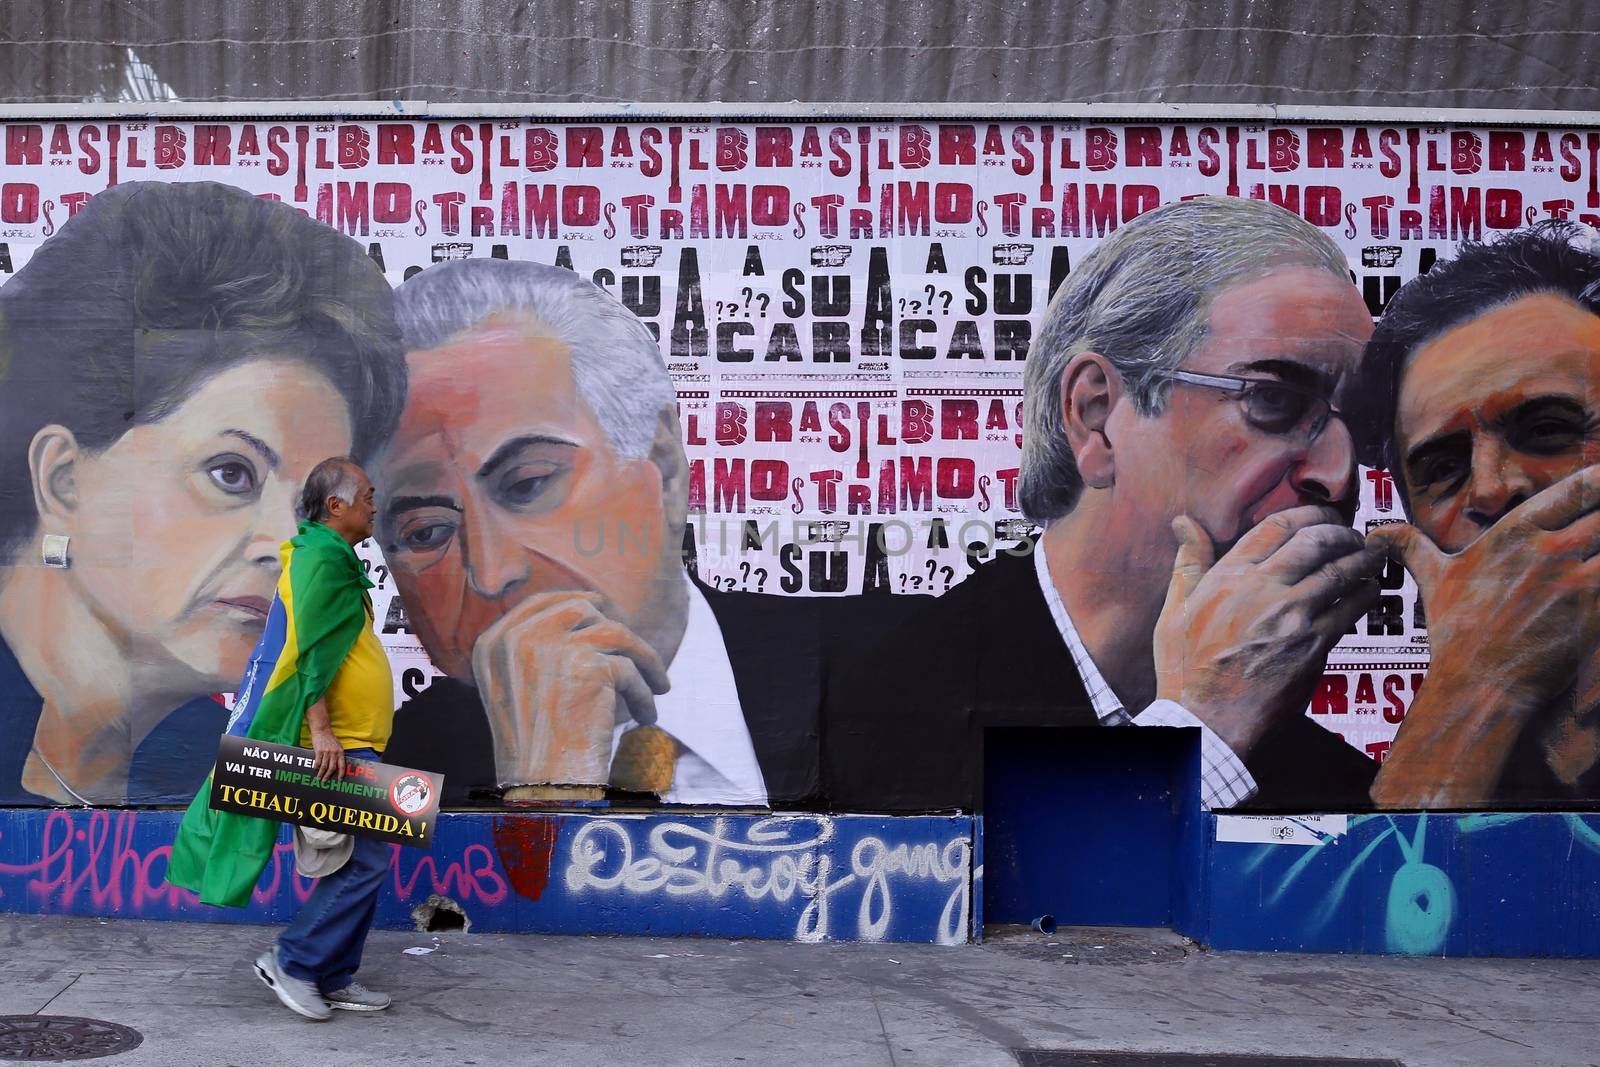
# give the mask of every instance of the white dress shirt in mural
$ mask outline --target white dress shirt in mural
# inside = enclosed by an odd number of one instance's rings
[[[1220,737],[1191,712],[1171,700],[1157,699],[1136,715],[1130,716],[1093,661],[1068,613],[1049,572],[1046,554],[1040,544],[1033,553],[1036,573],[1048,608],[1080,674],[1099,723],[1109,726],[1131,725],[1144,726],[1194,727],[1201,731],[1201,801],[1206,808],[1231,807],[1247,801],[1258,789],[1256,782],[1242,761]]]
[[[704,805],[766,806],[768,799],[764,780],[742,710],[730,661],[719,624],[701,591],[687,576],[689,612],[682,641],[668,669],[669,691],[656,697],[657,725],[678,741],[682,749],[676,765],[672,786],[662,798],[664,802]],[[613,738],[613,755],[622,735],[634,726],[627,722],[617,728]]]

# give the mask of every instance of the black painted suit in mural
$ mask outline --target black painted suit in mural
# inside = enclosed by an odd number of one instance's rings
[[[932,607],[927,598],[884,595],[846,598],[797,598],[717,591],[698,583],[716,617],[725,639],[744,719],[754,746],[770,803],[776,807],[826,807],[830,801],[819,764],[821,752],[874,743],[851,730],[841,712],[867,707],[863,701],[829,700],[824,721],[825,695],[838,695],[828,684],[840,676],[868,635],[890,633]],[[446,774],[446,804],[496,803],[494,739],[477,690],[449,678],[439,680],[407,704],[398,719],[388,755],[393,763],[434,768]],[[885,806],[891,792],[902,788],[897,780],[886,790],[881,780],[863,792],[862,810]],[[884,724],[899,720],[885,714]],[[834,801],[849,808],[851,801]]]
[[[1002,552],[948,593],[925,601],[898,631],[866,649],[841,669],[830,691],[826,778],[828,797],[842,809],[902,812],[982,807],[984,731],[1013,728],[1093,729],[1101,723],[1074,660],[1057,632],[1036,575],[1033,556]],[[1280,810],[1316,804],[1339,810],[1359,810],[1370,805],[1367,794],[1377,767],[1372,761],[1305,717],[1296,717],[1270,735],[1246,763],[1259,787],[1246,806]],[[917,663],[916,670],[888,672],[877,666],[883,662]]]

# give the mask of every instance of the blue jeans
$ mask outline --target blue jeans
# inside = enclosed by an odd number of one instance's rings
[[[329,995],[350,985],[360,965],[364,944],[374,919],[378,896],[389,869],[391,846],[385,841],[356,835],[352,855],[343,867],[321,879],[294,921],[277,940],[279,966],[292,977],[315,983],[323,995]],[[374,749],[347,749],[347,757],[378,761],[382,757]]]

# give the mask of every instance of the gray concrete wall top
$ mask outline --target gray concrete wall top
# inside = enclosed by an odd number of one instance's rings
[[[1327,105],[1337,107],[1600,110],[1600,5],[1569,0],[1281,3],[1270,0],[1198,0],[1181,4],[1128,0],[1117,4],[1084,0],[620,0],[270,0],[14,0],[0,7],[0,103],[420,99],[437,103],[523,104],[720,101],[755,104],[856,102],[972,104],[1155,103]]]

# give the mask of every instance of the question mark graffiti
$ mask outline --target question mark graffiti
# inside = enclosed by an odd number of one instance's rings
[[[765,568],[757,567],[752,571],[757,577],[757,591],[764,591],[764,584],[768,577],[768,572]]]
[[[760,293],[755,297],[760,304],[760,317],[765,318],[771,302],[771,297],[765,293]]]
[[[939,568],[939,573],[944,577],[943,586],[943,591],[948,591],[953,581],[955,574],[954,569],[948,565],[944,565]]]

